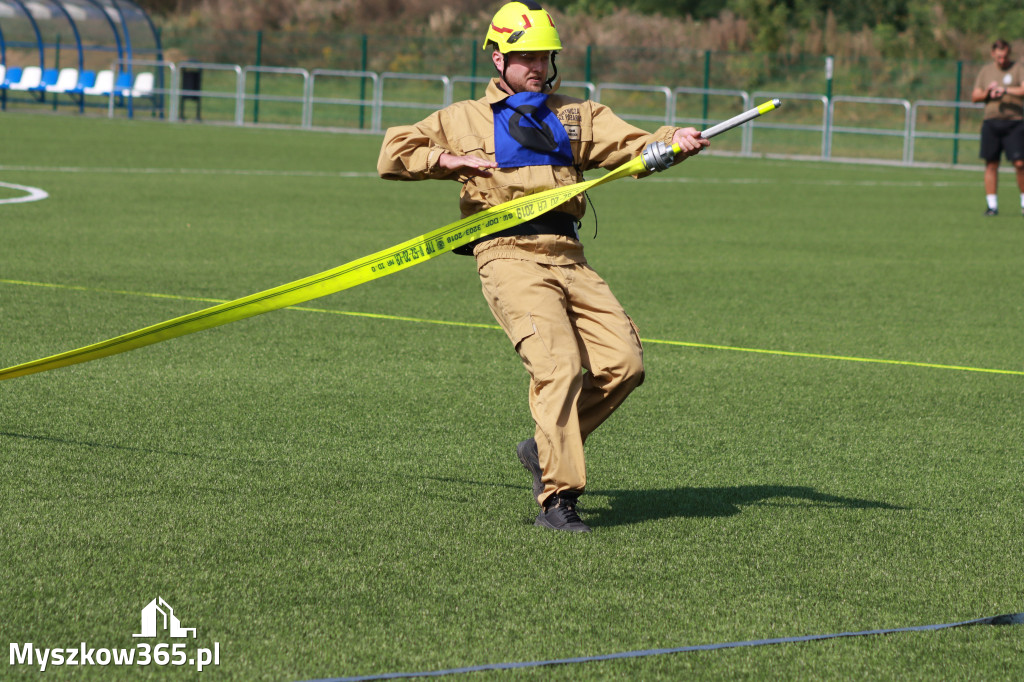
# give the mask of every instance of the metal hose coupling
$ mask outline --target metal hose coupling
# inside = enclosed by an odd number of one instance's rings
[[[660,141],[651,144],[644,148],[641,154],[643,164],[647,171],[652,172],[661,172],[671,167],[676,154],[672,146]]]

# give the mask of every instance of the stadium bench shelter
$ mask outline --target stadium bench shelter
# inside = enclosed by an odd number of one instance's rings
[[[154,74],[132,66],[135,61],[151,63],[163,60],[159,33],[146,11],[132,0],[0,0],[0,106],[5,109],[10,101],[34,104],[50,104],[55,108],[62,102],[73,103],[83,111],[90,97],[96,98],[96,105],[107,106],[100,98],[110,98],[111,91],[120,98],[148,97],[163,84],[154,82]],[[155,108],[158,99],[152,98]]]

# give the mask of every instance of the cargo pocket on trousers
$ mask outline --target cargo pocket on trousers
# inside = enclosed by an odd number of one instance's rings
[[[516,351],[520,353],[520,347],[523,341],[529,337],[536,334],[537,332],[531,315],[525,315],[510,325],[509,336]]]
[[[553,374],[556,366],[547,343],[541,336],[532,315],[528,314],[512,323],[509,333],[510,338],[525,367],[530,374],[534,381],[543,381]]]

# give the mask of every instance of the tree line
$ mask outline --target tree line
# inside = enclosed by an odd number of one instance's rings
[[[766,53],[805,51],[831,52],[851,43],[850,35],[869,42],[878,56],[897,58],[958,59],[987,58],[988,44],[1000,37],[1024,45],[1024,15],[1019,0],[987,0],[983,3],[948,0],[540,0],[544,7],[561,13],[567,22],[597,22],[602,19],[627,20],[626,15],[658,18],[690,27],[691,36],[694,25],[712,28],[723,24],[741,22],[745,30],[735,49]],[[307,0],[299,3],[282,0],[137,0],[138,4],[164,20],[216,27],[272,30],[293,28],[387,32],[403,35],[438,34],[474,36],[502,0],[482,4],[477,0]],[[614,32],[603,31],[602,41],[614,40]],[[805,36],[820,34],[823,38],[808,42]]]

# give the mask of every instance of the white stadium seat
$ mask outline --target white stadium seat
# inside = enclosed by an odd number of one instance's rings
[[[130,94],[134,97],[143,97],[152,95],[154,87],[154,74],[149,72],[140,72],[136,77]]]
[[[56,83],[46,87],[46,92],[57,93],[63,93],[74,89],[78,82],[78,70],[74,68],[64,68],[60,70]]]
[[[84,88],[83,94],[93,96],[100,96],[109,95],[114,86],[115,78],[112,70],[102,70],[97,75],[94,86]]]

